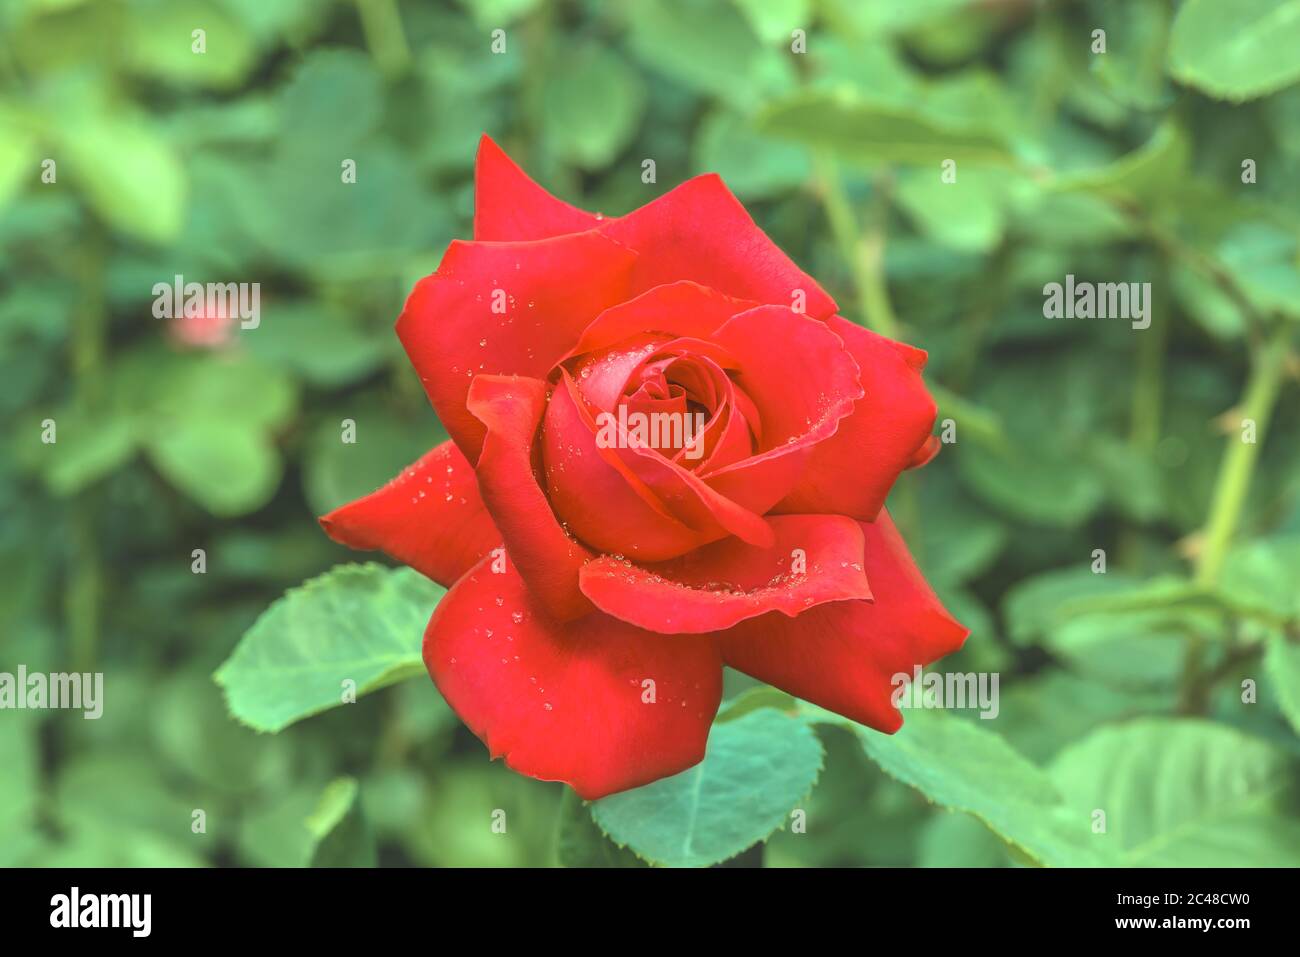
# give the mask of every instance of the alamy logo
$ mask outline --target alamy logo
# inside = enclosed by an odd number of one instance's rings
[[[1150,326],[1151,283],[1106,283],[1076,282],[1073,274],[1067,274],[1065,283],[1048,283],[1043,288],[1044,299],[1043,314],[1045,318],[1091,318],[1131,320],[1132,329],[1144,330]]]
[[[211,283],[185,282],[182,275],[176,274],[172,283],[160,282],[154,284],[152,291],[155,298],[152,311],[155,318],[178,319],[215,318],[239,318],[241,329],[256,329],[260,323],[260,283]]]
[[[0,710],[13,709],[82,709],[84,719],[99,719],[103,711],[103,673],[28,673],[25,665],[20,665],[16,673],[0,672]]]
[[[702,457],[704,449],[705,414],[701,412],[629,412],[625,405],[620,405],[617,414],[602,410],[596,417],[598,429],[596,440],[598,448],[630,448],[682,449],[685,459],[696,460]]]
[[[936,709],[956,709],[979,708],[981,719],[995,719],[1000,712],[999,695],[1000,673],[924,673],[920,665],[916,665],[912,674],[899,672],[892,676],[891,683],[894,689],[890,702],[897,708]]]
[[[81,894],[79,888],[74,885],[69,894],[56,894],[51,899],[50,925],[54,928],[129,928],[136,938],[149,937],[151,930],[151,894]]]

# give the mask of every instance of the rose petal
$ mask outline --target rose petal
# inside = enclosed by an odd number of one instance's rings
[[[472,467],[450,440],[438,445],[380,489],[335,510],[318,520],[331,539],[355,549],[379,550],[444,585],[450,585],[502,540],[482,501]]]
[[[572,353],[576,355],[608,348],[643,334],[660,333],[668,336],[707,339],[732,316],[758,305],[752,301],[734,298],[693,282],[683,280],[653,287],[633,298],[604,310],[583,332]]]
[[[919,572],[886,511],[882,511],[877,522],[860,524],[865,538],[865,573],[872,586],[873,601],[841,601],[816,607],[794,619],[774,614],[744,621],[718,638],[726,664],[799,697],[890,734],[902,725],[902,717],[892,703],[895,674],[912,675],[914,666],[928,664],[960,648],[968,633],[943,607]]]
[[[543,239],[564,234],[588,230],[600,222],[598,217],[556,198],[524,173],[489,136],[485,135],[480,140],[475,165],[474,239],[490,241],[515,241]]]
[[[597,613],[563,625],[548,618],[516,573],[491,574],[488,560],[470,572],[445,596],[431,619],[424,641],[424,660],[432,678],[450,705],[486,744],[493,758],[501,756],[513,770],[544,780],[566,782],[584,799],[592,800],[686,770],[703,759],[709,729],[721,698],[721,667],[715,645],[707,639],[671,640]]]
[[[577,571],[592,555],[563,530],[533,471],[532,452],[538,428],[546,407],[547,384],[534,378],[476,375],[468,394],[468,410],[485,426],[486,434],[476,468],[482,498],[504,540],[509,558],[540,602],[555,617],[566,620],[583,615],[593,607],[579,590]]]
[[[706,174],[690,180],[626,216],[605,220],[597,229],[640,253],[635,269],[634,290],[639,291],[685,279],[707,286],[729,295],[764,303],[794,305],[800,291],[806,301],[805,313],[820,319],[835,313],[835,301],[809,276],[799,269],[759,228],[717,174]]]
[[[720,537],[713,529],[719,529],[753,545],[768,547],[774,539],[770,528],[760,513],[752,510],[719,492],[681,464],[663,456],[656,450],[624,441],[614,451],[628,468],[649,488],[668,511],[684,524],[705,534],[708,540]]]
[[[863,568],[863,534],[857,522],[841,515],[782,516],[770,521],[776,540],[770,548],[758,548],[730,538],[703,547],[679,558],[647,566],[605,555],[581,568],[581,589],[600,610],[632,624],[661,634],[698,634],[727,629],[739,622],[774,610],[792,618],[824,603],[872,597]]]
[[[774,510],[785,513],[824,512],[846,514],[869,522],[878,514],[900,472],[924,457],[937,409],[920,376],[927,355],[922,350],[889,340],[836,316],[826,322],[841,338],[858,363],[865,393],[834,435],[814,448],[800,484]]]
[[[447,432],[470,460],[476,460],[483,435],[482,425],[464,408],[471,378],[482,373],[542,377],[573,347],[581,333],[607,305],[627,298],[634,253],[590,231],[534,242],[508,243],[452,242],[436,272],[418,282],[397,322],[397,332]]]
[[[565,373],[546,410],[542,447],[546,479],[552,506],[577,537],[595,549],[654,560],[687,552],[707,541],[708,537],[678,521],[659,501],[652,491],[625,465],[615,451],[598,447],[594,422],[583,410],[573,382]],[[714,526],[717,536],[726,533]]]
[[[733,375],[738,389],[752,400],[762,425],[763,451],[719,469],[704,470],[701,474],[712,489],[762,515],[798,485],[817,445],[831,438],[863,394],[858,364],[827,324],[793,312],[784,306],[760,306],[733,317],[715,333],[713,339],[735,357],[740,369]],[[830,509],[808,509],[809,513],[834,511]]]
[[[941,445],[938,436],[930,435],[926,440],[913,454],[905,465],[906,469],[920,468],[929,463],[939,452]]]
[[[692,472],[653,449],[633,444],[627,433],[619,432],[612,443],[602,446],[597,439],[600,428],[594,417],[596,411],[587,407],[571,377],[562,369],[561,388],[556,389],[552,402],[563,402],[566,390],[587,429],[566,432],[563,438],[565,456],[585,455],[593,461],[600,459],[634,481],[630,482],[636,492],[700,537],[688,546],[666,552],[660,550],[663,539],[652,537],[642,540],[635,538],[608,547],[612,551],[623,552],[651,560],[670,557],[729,534],[756,545],[769,545],[773,539],[771,530],[762,517],[725,498],[695,476]],[[608,520],[618,509],[600,504],[601,498],[590,498],[591,505],[572,515],[564,513],[565,519],[586,526]],[[552,475],[564,475],[563,469],[557,469]],[[582,495],[582,489],[576,489],[573,495]],[[557,456],[552,464],[563,461]]]
[[[809,276],[797,267],[757,226],[741,204],[715,173],[696,177],[623,217],[601,218],[557,199],[526,175],[489,137],[481,139],[475,175],[475,238],[482,240],[535,240],[594,228],[644,254],[635,271],[637,292],[680,280],[692,280],[734,296],[761,302],[794,305],[799,291],[806,301],[805,313],[819,319],[828,317],[837,310],[833,299]]]

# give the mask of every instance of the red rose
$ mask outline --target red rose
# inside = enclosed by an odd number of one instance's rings
[[[436,272],[416,284],[396,329],[450,437],[383,488],[320,519],[331,538],[355,548],[379,549],[451,588],[427,626],[423,658],[443,696],[497,757],[524,774],[568,783],[590,800],[679,772],[700,761],[720,697],[724,664],[886,733],[901,727],[890,678],[956,650],[968,634],[940,604],[917,570],[882,504],[899,473],[932,457],[935,407],[921,380],[925,352],[878,336],[837,316],[835,302],[761,232],[716,175],[698,176],[627,216],[603,219],[549,196],[485,136],[477,153],[474,242],[453,241]]]

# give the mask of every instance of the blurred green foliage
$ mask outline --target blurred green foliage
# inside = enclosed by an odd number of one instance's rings
[[[957,437],[927,469],[903,477],[890,505],[936,589],[974,636],[944,670],[1001,672],[1001,709],[995,721],[915,712],[893,740],[829,721],[812,732],[761,709],[718,724],[718,753],[792,748],[744,827],[723,812],[736,795],[708,794],[713,823],[686,864],[721,860],[806,810],[807,830],[779,829],[762,850],[767,865],[1086,863],[1300,864],[1293,800],[1300,722],[1300,454],[1293,332],[1300,317],[1300,3],[1295,0],[910,0],[553,0],[6,0],[0,13],[0,393],[9,430],[0,452],[0,671],[105,671],[105,713],[0,712],[0,864],[473,864],[630,863],[571,796],[493,764],[424,678],[402,682],[268,736],[235,722],[212,675],[273,598],[351,556],[321,535],[312,517],[372,489],[444,437],[391,330],[405,295],[453,238],[470,235],[473,150],[485,130],[558,196],[616,215],[702,171],[719,171],[771,236],[836,296],[846,316],[929,350],[928,378]],[[152,286],[180,274],[195,282],[260,282],[262,323],[207,347],[151,314]],[[1043,318],[1043,287],[1070,274],[1097,282],[1152,282],[1152,322]],[[639,808],[640,790],[596,807],[599,827],[643,850],[682,837]],[[418,668],[419,617],[376,629],[365,641],[410,643],[368,686],[380,688]],[[290,597],[257,625],[305,648],[323,626]],[[1100,806],[1117,822],[1102,841],[1061,834]],[[358,615],[395,583],[350,573]],[[280,726],[318,710],[306,685],[281,709]],[[1257,421],[1258,443],[1242,442],[1242,417]],[[342,420],[355,422],[357,444],[339,442]],[[956,182],[941,180],[941,160],[956,160]]]

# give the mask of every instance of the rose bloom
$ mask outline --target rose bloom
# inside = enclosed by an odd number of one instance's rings
[[[723,664],[885,733],[902,726],[890,679],[960,648],[968,632],[946,612],[918,571],[883,504],[899,473],[933,457],[935,405],[921,381],[925,352],[874,334],[838,316],[835,301],[768,239],[716,175],[696,177],[626,216],[606,219],[550,196],[485,136],[477,153],[474,241],[452,241],[436,271],[415,285],[396,330],[449,437],[382,488],[320,519],[331,538],[357,549],[378,549],[450,588],[427,626],[422,655],[437,688],[492,753],[523,774],[567,783],[586,800],[645,784],[699,763],[721,697]],[[660,412],[704,422],[690,449],[670,429],[636,430],[620,424]]]

